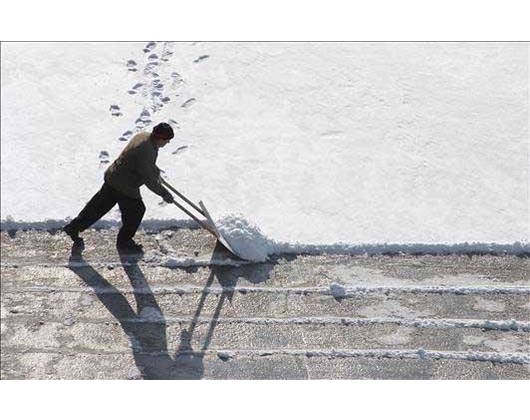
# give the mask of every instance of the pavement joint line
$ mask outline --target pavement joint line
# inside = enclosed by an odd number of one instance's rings
[[[425,318],[415,319],[393,318],[362,318],[340,317],[315,317],[307,316],[303,317],[273,318],[269,317],[220,317],[215,319],[216,324],[282,325],[329,325],[352,326],[380,325],[391,324],[408,327],[441,329],[466,328],[500,331],[523,332],[530,332],[530,322],[511,320],[450,319],[440,318]],[[195,318],[191,317],[167,317],[123,318],[119,320],[112,318],[88,319],[73,317],[75,324],[125,323],[134,324],[189,324],[192,320],[199,324],[209,324],[214,320],[210,317],[201,317]],[[34,317],[19,315],[2,317],[2,321],[11,322],[34,320]],[[54,318],[40,321],[63,324],[64,319]]]
[[[117,267],[122,266],[158,267],[170,269],[179,269],[209,267],[237,267],[247,265],[262,265],[269,262],[260,262],[240,260],[199,260],[187,261],[187,257],[183,257],[181,262],[177,259],[180,257],[174,257],[178,260],[170,263],[141,261],[141,263],[133,261],[127,262],[123,262],[119,260],[110,260],[105,262],[100,260],[96,262],[92,261],[88,261],[84,263],[53,262],[45,263],[20,262],[4,263],[0,263],[0,268],[26,268],[30,267],[43,268],[67,268],[71,267],[80,268],[88,267],[101,268],[111,265]]]
[[[292,294],[302,295],[315,294],[328,295],[339,299],[368,294],[386,293],[412,293],[416,294],[427,293],[439,294],[480,295],[495,294],[510,295],[530,295],[530,286],[368,286],[358,286],[350,287],[345,285],[339,294],[331,291],[330,286],[306,287],[248,287],[244,286],[228,287],[209,287],[205,288],[200,286],[185,285],[180,287],[170,286],[159,286],[121,290],[109,287],[64,287],[42,286],[16,287],[2,286],[2,294],[23,292],[32,293],[78,293],[115,294],[128,293],[153,295],[168,294],[219,294],[239,292],[244,294],[249,293]]]
[[[228,356],[228,360],[243,357],[297,356],[309,358],[317,357],[333,359],[346,358],[406,359],[441,360],[461,360],[483,362],[508,363],[530,365],[530,354],[520,352],[508,353],[496,352],[466,351],[440,351],[418,348],[416,349],[372,349],[368,350],[352,349],[333,349],[329,350],[313,349],[210,349],[197,351],[191,350],[178,351],[177,356],[194,356],[221,355]],[[125,355],[130,355],[130,352],[108,352],[94,351],[88,352],[78,348],[73,350],[67,349],[25,348],[7,346],[2,348],[3,354],[60,354],[68,356],[75,356],[81,354],[92,354],[100,356]],[[135,354],[156,357],[167,357],[169,352],[151,352],[135,351]]]

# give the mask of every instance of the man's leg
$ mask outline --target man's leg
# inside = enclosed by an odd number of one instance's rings
[[[86,205],[75,219],[73,219],[64,229],[72,238],[72,234],[76,234],[88,228],[111,210],[117,202],[117,197],[115,193],[111,188],[104,184],[101,188]]]
[[[146,210],[145,206],[142,199],[134,199],[121,195],[118,202],[122,215],[122,226],[118,234],[117,241],[118,244],[125,244],[133,238],[141,222]]]

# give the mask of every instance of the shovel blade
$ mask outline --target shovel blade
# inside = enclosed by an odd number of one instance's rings
[[[229,251],[233,254],[240,259],[245,260],[245,258],[241,257],[232,247],[219,231],[204,204],[202,201],[199,201],[199,205],[203,212],[205,217],[208,224],[212,229],[212,233],[216,236],[217,240]]]

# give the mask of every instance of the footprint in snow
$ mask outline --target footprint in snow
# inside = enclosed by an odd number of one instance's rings
[[[179,147],[174,151],[171,153],[174,154],[174,155],[184,153],[186,150],[187,152],[188,146],[187,145]]]
[[[150,117],[150,112],[146,109],[144,109],[141,113],[139,117],[135,122],[136,127],[140,129],[142,129],[151,124],[152,120]]]
[[[343,131],[337,130],[330,130],[320,133],[320,136],[323,137],[328,137],[337,136],[343,134]]]
[[[152,41],[151,41],[143,48],[144,53],[147,53],[151,51],[156,48],[156,42]]]
[[[162,61],[168,61],[171,57],[173,54],[173,52],[171,51],[164,51],[161,58]]]
[[[138,130],[143,130],[147,128],[152,122],[152,120],[148,118],[144,119],[143,119],[140,118],[135,121],[135,128]]]
[[[117,105],[111,105],[109,109],[109,112],[110,110],[112,116],[118,117],[123,115],[120,110],[120,107]]]
[[[199,63],[209,58],[209,55],[203,55],[197,58],[197,59],[193,61],[195,63]]]
[[[177,121],[173,119],[169,118],[171,119],[168,119],[168,123],[173,127],[177,129],[181,129],[180,128]]]
[[[128,69],[128,71],[135,72],[137,71],[137,63],[133,60],[128,60],[126,66]]]
[[[151,74],[155,73],[152,71],[159,65],[158,61],[152,61],[144,67],[144,74]]]
[[[133,95],[137,94],[139,90],[143,85],[142,83],[137,83],[127,92],[132,95]]]
[[[164,87],[164,85],[159,78],[154,78],[152,82],[154,88],[159,89],[163,89]]]
[[[186,108],[190,107],[196,100],[195,98],[191,98],[189,99],[182,104],[181,107]]]
[[[175,87],[182,83],[184,83],[184,81],[182,77],[179,73],[175,72],[173,72],[170,77],[171,77],[172,82],[171,83],[171,87]]]
[[[100,163],[104,164],[109,163],[110,159],[109,158],[109,154],[107,151],[103,150],[102,150],[99,155],[99,157]]]
[[[133,133],[131,133],[133,132],[129,130],[125,132],[124,132],[120,138],[118,139],[121,141],[128,141],[131,137]]]
[[[165,42],[163,46],[162,56],[161,60],[164,61],[168,61],[169,59],[173,54],[173,44],[175,43],[168,41],[170,42]]]

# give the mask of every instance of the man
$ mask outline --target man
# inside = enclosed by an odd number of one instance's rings
[[[122,216],[122,226],[117,237],[117,247],[120,252],[142,252],[142,246],[134,242],[133,238],[140,224],[146,209],[141,197],[139,187],[145,184],[150,190],[159,195],[168,203],[174,202],[172,195],[161,185],[160,172],[155,163],[158,155],[158,149],[166,146],[174,136],[171,126],[166,123],[161,123],[154,127],[151,133],[143,132],[136,135],[131,139],[120,155],[105,172],[103,186],[86,205],[76,218],[66,225],[63,229],[77,245],[82,245],[82,239],[79,234],[100,219],[118,203]]]

